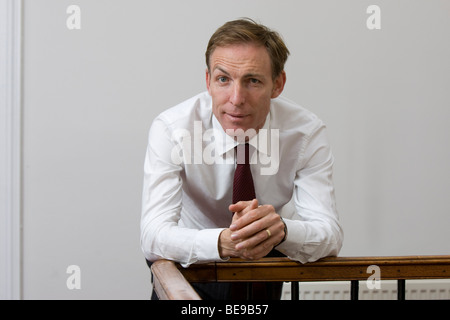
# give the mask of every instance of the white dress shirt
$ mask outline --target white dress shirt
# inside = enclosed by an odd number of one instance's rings
[[[221,261],[218,249],[218,241],[221,231],[230,226],[232,215],[228,208],[232,200],[232,189],[235,166],[235,146],[239,143],[224,131],[212,111],[212,100],[207,91],[159,114],[151,125],[145,161],[141,224],[141,246],[145,256],[150,262],[163,258],[179,262],[186,267],[193,263]],[[271,204],[283,218],[287,226],[288,234],[286,240],[275,248],[290,258],[304,263],[331,255],[337,255],[342,245],[343,233],[336,210],[332,174],[333,158],[326,134],[326,126],[314,114],[283,97],[271,101],[271,108],[263,128],[249,142],[254,149],[251,164],[256,196],[260,204]]]

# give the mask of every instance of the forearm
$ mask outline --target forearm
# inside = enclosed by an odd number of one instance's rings
[[[217,246],[219,234],[223,230],[198,226],[190,228],[184,226],[182,222],[182,215],[190,213],[183,211],[183,195],[181,174],[183,166],[173,163],[171,157],[174,145],[164,123],[159,119],[153,123],[149,135],[149,141],[144,166],[144,175],[142,201],[141,228],[141,247],[146,259],[153,261],[163,258],[179,262],[185,266],[197,262],[206,262],[220,259]]]
[[[275,248],[290,258],[303,263],[312,262],[327,256],[336,256],[339,252],[341,248],[343,240],[343,235],[342,230],[339,225],[334,222],[304,221],[283,218],[288,230],[286,240]]]
[[[300,154],[297,172],[294,182],[294,191],[292,204],[282,215],[287,226],[288,232],[287,238],[277,249],[292,259],[303,262],[311,262],[326,256],[337,255],[341,248],[343,240],[343,231],[339,222],[338,213],[336,209],[333,180],[332,179],[333,157],[326,133],[325,126],[319,124],[315,130],[308,137],[308,143]]]
[[[141,246],[145,257],[150,261],[154,261],[160,259],[166,259],[175,261],[186,267],[193,263],[216,261],[221,260],[218,249],[218,238],[223,229],[218,228],[199,230],[184,228],[166,222],[158,223],[153,220],[143,224],[141,234]]]

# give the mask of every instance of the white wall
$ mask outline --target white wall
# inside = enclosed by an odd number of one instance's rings
[[[148,299],[150,294],[150,276],[139,246],[139,224],[143,160],[150,123],[159,112],[204,90],[204,51],[210,35],[227,20],[249,15],[282,33],[292,53],[286,68],[288,79],[285,95],[315,112],[327,123],[336,160],[335,175],[337,202],[346,237],[341,255],[448,254],[449,232],[450,150],[449,146],[450,128],[446,125],[450,117],[450,45],[450,5],[448,1],[364,1],[232,0],[226,1],[194,0],[190,1],[98,0],[24,0],[23,71],[23,175],[22,180],[23,232],[22,236],[23,262],[22,296],[26,299]],[[81,30],[70,30],[66,27],[67,7],[73,3],[81,7]],[[367,30],[367,8],[372,3],[381,7],[381,30]],[[81,270],[81,289],[68,290],[66,267],[77,264]]]

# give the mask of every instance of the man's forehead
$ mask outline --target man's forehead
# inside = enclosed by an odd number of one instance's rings
[[[212,71],[219,71],[227,73],[233,71],[233,69],[240,69],[240,71],[245,71],[246,74],[250,74],[261,75],[268,72],[271,73],[271,69],[270,58],[265,48],[261,46],[251,45],[246,45],[233,45],[216,48],[211,56],[211,63]]]

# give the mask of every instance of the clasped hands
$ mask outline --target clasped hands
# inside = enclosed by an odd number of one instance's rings
[[[230,227],[222,231],[219,237],[219,253],[222,258],[233,257],[237,257],[250,260],[259,259],[265,256],[285,238],[285,227],[284,223],[276,212],[272,205],[259,205],[258,200],[255,199],[251,201],[241,201],[229,206],[229,210],[234,213]]]

